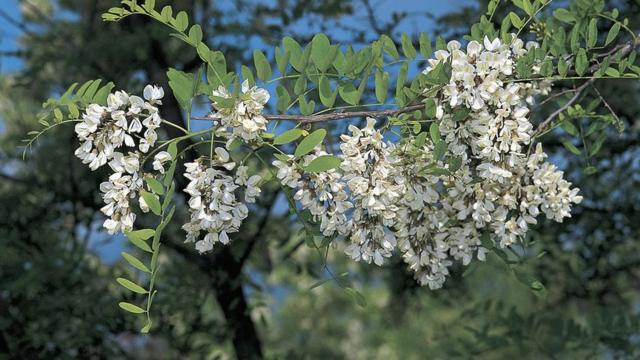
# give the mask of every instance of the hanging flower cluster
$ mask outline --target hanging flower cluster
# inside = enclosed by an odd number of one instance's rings
[[[106,106],[91,103],[83,114],[82,121],[76,125],[75,130],[81,145],[74,153],[94,171],[107,163],[114,173],[109,177],[109,181],[101,183],[100,187],[105,205],[101,210],[108,218],[103,224],[111,235],[119,231],[131,231],[136,215],[132,212],[130,200],[136,198],[143,187],[143,180],[140,171],[141,156],[153,146],[157,139],[156,129],[161,125],[161,119],[156,105],[161,105],[161,98],[165,95],[162,88],[147,85],[144,90],[144,100],[137,96],[130,95],[123,91],[118,91],[108,96]],[[140,197],[140,206],[142,210],[149,209]]]
[[[341,175],[337,170],[333,169],[327,171],[312,173],[307,173],[298,165],[292,155],[288,155],[288,161],[276,160],[272,163],[278,168],[277,176],[284,185],[297,190],[294,195],[294,199],[300,202],[303,209],[308,209],[314,220],[320,224],[320,229],[324,236],[346,235],[350,232],[351,222],[347,217],[346,212],[354,206],[349,200],[345,185],[341,181]],[[317,147],[313,152],[304,156],[302,163],[305,167],[318,157],[329,155]]]
[[[185,177],[191,181],[184,191],[190,195],[189,201],[190,221],[182,227],[187,233],[187,242],[195,242],[196,249],[202,253],[212,250],[215,243],[227,244],[229,240],[228,234],[238,231],[242,222],[248,215],[248,209],[245,203],[253,203],[260,192],[258,185],[262,177],[256,175],[248,177],[246,166],[238,166],[231,160],[228,152],[223,148],[217,147],[215,151],[215,157],[211,159],[201,158],[193,162],[185,164],[186,170]],[[244,190],[244,202],[240,201],[239,190]],[[200,239],[200,232],[206,233],[203,239]],[[231,171],[235,170],[235,174]]]
[[[559,222],[570,215],[572,205],[583,199],[555,166],[544,161],[547,157],[539,143],[532,152],[533,127],[528,117],[535,95],[548,93],[551,83],[543,81],[537,82],[514,81],[517,60],[539,46],[532,42],[525,44],[514,35],[511,44],[503,44],[500,39],[469,42],[463,51],[459,42],[451,41],[445,50],[438,50],[423,73],[428,74],[446,61],[451,67],[451,80],[426,99],[435,105],[435,121],[441,138],[425,141],[413,136],[396,144],[385,140],[374,119],[368,119],[365,128],[349,127],[350,134],[341,135],[339,168],[322,171],[304,171],[316,160],[329,155],[318,146],[300,159],[291,155],[281,156],[272,163],[278,169],[277,177],[283,185],[294,190],[294,198],[319,226],[324,237],[342,236],[348,239],[345,252],[354,260],[381,265],[395,253],[399,252],[420,283],[434,289],[442,287],[453,263],[469,264],[474,258],[484,261],[488,246],[508,247],[522,239],[540,214]],[[110,218],[104,224],[110,233],[131,230],[135,219],[130,200],[137,197],[142,212],[150,208],[139,194],[144,185],[140,171],[141,154],[148,152],[158,139],[155,130],[161,123],[157,107],[163,95],[162,89],[147,85],[143,99],[120,91],[110,95],[106,106],[90,105],[75,129],[82,144],[75,154],[93,170],[107,163],[114,172],[100,187],[106,204],[101,210]],[[210,251],[216,243],[228,244],[230,233],[237,232],[248,213],[248,206],[260,193],[260,175],[249,176],[247,166],[237,166],[225,148],[215,148],[215,156],[187,163],[185,177],[191,181],[184,191],[189,194],[190,221],[182,227],[187,233],[187,242],[194,242],[199,253]],[[267,90],[249,86],[246,80],[236,96],[222,87],[213,92],[217,135],[252,143],[261,138],[267,123],[262,111],[269,98]],[[172,160],[169,152],[161,151],[154,156],[153,170],[163,174],[165,164]],[[532,72],[540,72],[536,64]]]
[[[418,145],[415,138],[395,146],[382,138],[382,134],[374,128],[375,120],[368,119],[366,128],[350,127],[351,135],[342,135],[340,172],[332,169],[329,183],[322,183],[323,188],[338,189],[348,195],[338,201],[352,205],[349,220],[343,211],[339,220],[321,218],[322,212],[313,215],[322,220],[321,229],[334,228],[329,222],[345,224],[341,236],[348,230],[346,253],[356,260],[381,265],[395,250],[399,251],[419,282],[433,289],[440,288],[449,273],[448,269],[456,260],[467,266],[474,257],[484,260],[487,249],[483,247],[481,239],[486,236],[501,247],[509,247],[524,236],[539,214],[544,213],[547,218],[558,221],[570,216],[571,205],[583,199],[554,165],[544,162],[546,155],[538,143],[534,154],[527,153],[533,134],[533,127],[528,118],[529,108],[535,94],[547,94],[550,86],[548,82],[513,82],[516,60],[536,48],[536,43],[525,44],[515,36],[511,45],[504,44],[498,39],[491,41],[485,38],[484,45],[472,40],[462,51],[460,43],[453,41],[448,44],[448,50],[437,51],[425,73],[431,72],[440,62],[451,62],[452,78],[436,95],[436,121],[450,154],[459,164],[454,168],[434,155],[434,144],[429,142]],[[278,169],[278,177],[285,185],[297,188],[305,208],[310,204],[322,204],[322,209],[338,208],[331,196],[317,197],[311,177],[307,181],[293,160],[273,162]],[[458,110],[468,113],[463,119],[453,116]],[[429,166],[445,170],[441,172],[428,172]]]
[[[242,84],[240,93],[234,97],[225,87],[221,86],[213,92],[213,105],[216,110],[214,117],[219,118],[223,131],[230,131],[230,139],[239,138],[246,142],[250,142],[259,139],[261,135],[266,129],[267,121],[262,114],[263,107],[268,101],[270,97],[269,93],[264,89],[256,87],[249,87],[249,83],[245,80]],[[228,99],[234,99],[233,106],[227,106],[215,98]]]

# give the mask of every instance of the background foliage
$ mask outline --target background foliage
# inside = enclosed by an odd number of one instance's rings
[[[76,145],[71,127],[61,127],[37,144],[23,163],[19,140],[36,127],[41,100],[61,92],[72,82],[101,78],[138,93],[146,81],[168,87],[165,69],[171,67],[187,72],[196,71],[200,63],[192,50],[176,39],[167,41],[167,29],[142,17],[130,17],[119,23],[103,23],[99,15],[116,3],[110,0],[21,1],[21,15],[11,29],[21,33],[19,51],[4,56],[17,56],[25,63],[21,72],[0,74],[0,205],[0,355],[9,358],[192,358],[260,357],[277,358],[511,358],[516,356],[535,358],[635,358],[640,356],[638,307],[640,276],[638,207],[639,165],[637,81],[599,80],[596,87],[626,127],[625,133],[603,130],[608,140],[596,157],[575,156],[564,149],[568,130],[551,132],[542,139],[547,150],[588,199],[575,209],[573,217],[561,225],[543,221],[531,236],[534,245],[510,271],[503,262],[490,256],[487,265],[455,273],[439,292],[420,288],[399,261],[379,269],[350,262],[338,251],[330,252],[326,262],[304,243],[282,205],[283,197],[276,187],[263,189],[262,199],[231,246],[202,257],[182,244],[184,233],[176,226],[188,215],[178,207],[175,224],[166,228],[153,333],[146,338],[136,333],[141,325],[118,309],[115,302],[127,296],[113,279],[130,271],[112,256],[123,248],[132,251],[122,238],[112,238],[100,231],[98,185],[105,174],[88,170],[72,155]],[[236,1],[228,3],[196,0],[171,2],[174,8],[188,10],[203,27],[204,38],[212,49],[222,50],[231,69],[253,63],[255,46],[268,50],[287,35],[305,44],[313,33],[304,26],[321,30],[332,24],[342,24],[326,32],[338,40],[362,45],[384,34],[398,35],[397,27],[415,19],[414,39],[432,19],[436,25],[430,36],[441,34],[447,39],[460,38],[486,9],[486,2],[470,2],[438,18],[426,13],[398,13],[385,22],[374,4],[366,1]],[[638,34],[640,9],[636,1],[606,1],[630,19],[628,27]],[[182,124],[185,118],[177,101],[167,95],[162,116]],[[532,275],[545,284],[543,293],[534,293],[517,278]],[[511,9],[501,6],[493,19],[498,25]],[[573,127],[589,126],[589,118],[578,113]],[[359,290],[364,299],[343,290],[342,281]],[[541,121],[560,104],[552,102],[538,116]],[[316,282],[329,279],[332,274],[348,274],[309,290]],[[554,1],[553,8],[569,8],[569,2]],[[336,124],[332,131],[343,131],[344,125]]]

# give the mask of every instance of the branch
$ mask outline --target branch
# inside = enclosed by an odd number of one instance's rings
[[[585,88],[586,88],[595,81],[596,78],[592,78],[587,81],[578,87],[574,90],[575,92],[574,96],[561,107],[556,110],[547,117],[538,127],[536,131],[538,133],[543,130],[557,117],[574,103],[578,100]]]
[[[304,123],[312,123],[337,120],[350,118],[363,117],[381,118],[382,117],[394,116],[400,114],[422,109],[424,108],[424,104],[418,104],[399,109],[382,110],[374,111],[335,112],[331,113],[305,116],[303,115],[281,114],[267,114],[263,116],[269,121],[278,120],[283,120],[294,121]],[[213,121],[221,118],[215,115],[209,115],[211,116],[199,117],[191,117],[192,120],[204,120]]]
[[[561,107],[549,115],[538,127],[536,131],[538,133],[545,129],[553,120],[574,103],[578,100],[584,90],[589,86],[594,83],[597,78],[593,77],[574,89],[575,93],[574,96]],[[623,56],[627,55],[633,49],[640,45],[640,37],[637,37],[636,39],[616,46],[607,52],[597,56],[600,57],[606,57],[619,52]],[[588,69],[592,74],[599,70],[600,64],[594,64]]]

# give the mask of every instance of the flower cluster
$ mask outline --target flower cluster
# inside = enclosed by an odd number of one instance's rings
[[[375,129],[375,119],[367,119],[367,125],[362,130],[354,126],[349,127],[352,135],[341,135],[341,148],[343,155],[343,160],[341,166],[344,178],[350,190],[353,199],[354,209],[352,216],[353,227],[349,237],[350,243],[345,252],[355,260],[375,263],[380,266],[383,262],[383,258],[391,256],[392,252],[396,245],[396,236],[388,227],[393,226],[398,220],[398,209],[397,202],[401,198],[405,180],[399,175],[397,166],[400,160],[394,153],[395,148],[393,144],[383,141],[381,132]]]
[[[460,43],[453,41],[448,44],[447,49],[438,51],[425,72],[429,72],[442,61],[450,61],[452,72],[450,82],[436,95],[437,123],[451,154],[461,161],[461,167],[450,175],[441,176],[439,180],[443,187],[438,200],[430,205],[424,204],[419,216],[435,218],[430,224],[445,224],[413,237],[404,246],[404,258],[420,282],[434,288],[440,287],[448,272],[446,268],[454,260],[461,260],[464,265],[468,264],[475,254],[480,260],[484,259],[486,249],[481,246],[481,234],[488,234],[501,248],[512,245],[526,234],[530,224],[535,224],[537,215],[541,212],[557,222],[570,215],[571,203],[579,203],[582,199],[553,165],[543,162],[545,156],[539,143],[533,156],[527,153],[533,134],[533,127],[528,118],[529,108],[535,94],[548,94],[550,86],[549,82],[513,82],[516,59],[537,48],[537,43],[532,42],[525,44],[514,36],[511,44],[504,44],[498,39],[491,41],[485,37],[484,44],[473,41],[468,43],[466,51],[461,50]],[[453,115],[460,110],[469,113],[462,121]],[[539,66],[533,66],[534,73],[539,71]]]
[[[348,199],[345,184],[341,182],[341,174],[335,169],[322,172],[310,173],[305,173],[292,155],[287,155],[287,160],[276,160],[272,163],[278,168],[277,176],[285,186],[295,189],[294,199],[300,202],[303,209],[308,209],[314,220],[320,224],[320,230],[324,236],[332,236],[336,234],[347,235],[351,227],[351,222],[347,217],[346,212],[354,206]],[[317,147],[312,153],[305,155],[301,165],[306,166],[319,157],[328,154]]]
[[[220,123],[223,130],[228,131],[230,128],[230,139],[239,138],[246,142],[257,140],[266,129],[267,120],[262,115],[262,111],[270,96],[266,90],[254,86],[250,88],[247,79],[241,84],[241,91],[232,106],[227,106],[215,98],[228,99],[232,99],[233,96],[225,87],[221,86],[217,90],[213,91],[213,105],[216,110],[215,117],[220,119]]]
[[[457,41],[450,42],[446,50],[437,51],[425,73],[429,72],[442,62],[449,62],[452,69],[451,81],[441,88],[434,97],[436,104],[436,121],[448,152],[446,157],[435,158],[435,144],[430,142],[418,144],[415,138],[403,141],[397,146],[383,139],[382,134],[374,128],[375,120],[369,119],[365,128],[350,127],[351,135],[342,135],[340,169],[321,174],[303,174],[293,160],[273,162],[279,168],[278,177],[285,185],[299,189],[297,197],[321,223],[321,229],[339,228],[326,223],[344,224],[345,229],[338,234],[348,237],[347,254],[356,260],[380,264],[395,251],[399,251],[419,282],[433,289],[441,287],[449,273],[448,269],[456,260],[467,266],[474,257],[484,261],[487,250],[480,239],[487,237],[501,247],[510,246],[526,235],[530,225],[536,223],[536,217],[542,213],[549,219],[559,221],[570,216],[571,205],[583,199],[555,166],[543,161],[546,157],[539,143],[533,153],[529,153],[534,132],[528,114],[535,95],[549,93],[549,82],[513,82],[516,60],[539,46],[533,42],[525,44],[514,36],[511,44],[485,38],[484,45],[471,40],[465,52]],[[336,189],[349,196],[340,196],[337,203],[325,192],[317,192],[318,184],[324,189]],[[350,210],[341,212],[337,221],[325,209],[331,209],[348,202]],[[318,150],[311,157],[324,154]],[[539,66],[533,66],[534,73],[539,71]],[[429,172],[434,167],[442,171]]]
[[[76,125],[75,131],[81,143],[75,154],[94,171],[107,163],[113,172],[108,181],[102,183],[100,187],[105,205],[101,210],[108,218],[103,224],[110,234],[131,230],[136,217],[131,208],[130,200],[135,198],[143,187],[143,180],[140,171],[142,153],[147,153],[157,140],[156,130],[162,122],[156,105],[161,105],[161,98],[165,95],[162,88],[147,85],[144,90],[144,99],[130,95],[123,91],[117,91],[108,96],[106,106],[91,103],[83,114],[81,122]],[[141,198],[139,198],[141,209],[149,209]],[[159,160],[165,162],[171,159],[166,156]]]
[[[184,191],[191,196],[188,202],[190,211],[190,221],[182,227],[187,233],[187,242],[195,242],[196,249],[201,253],[212,250],[215,243],[227,244],[229,240],[228,234],[238,231],[242,222],[248,215],[248,209],[245,203],[253,203],[260,192],[258,185],[262,177],[256,175],[248,177],[246,166],[236,166],[235,162],[231,161],[229,154],[224,148],[216,148],[214,159],[201,158],[193,162],[185,164],[186,170],[185,177],[191,181]],[[239,200],[240,196],[238,191],[244,189],[244,202]],[[204,238],[200,239],[200,232],[206,232]],[[235,174],[231,173],[235,168]]]

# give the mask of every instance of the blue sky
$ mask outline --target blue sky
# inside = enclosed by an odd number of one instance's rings
[[[16,40],[22,31],[19,28],[13,25],[6,19],[0,15],[0,53],[18,50],[18,45]],[[0,73],[14,72],[20,68],[20,61],[14,57],[8,57],[2,56],[0,59]],[[14,19],[20,19],[19,5],[17,0],[1,0],[3,5],[0,5],[0,9],[5,12]]]

